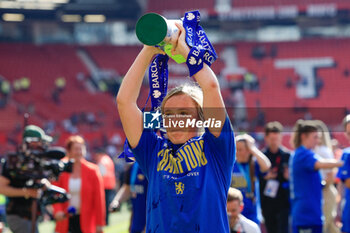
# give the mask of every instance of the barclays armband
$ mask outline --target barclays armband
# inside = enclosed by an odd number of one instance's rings
[[[202,50],[197,47],[192,47],[189,53],[187,58],[186,63],[189,69],[189,72],[191,77],[194,75],[203,68],[203,57],[206,51],[202,49]]]

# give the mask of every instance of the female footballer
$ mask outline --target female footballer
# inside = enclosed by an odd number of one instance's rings
[[[323,222],[322,217],[322,190],[320,169],[328,169],[342,166],[343,162],[332,159],[321,159],[319,155],[315,154],[313,150],[318,143],[321,134],[318,130],[316,123],[313,121],[298,120],[294,128],[294,133],[292,137],[294,148],[296,149],[290,160],[290,188],[292,204],[292,217],[293,233],[309,232],[312,233],[322,233]]]
[[[226,206],[227,193],[230,185],[231,174],[235,158],[235,146],[234,135],[230,121],[226,113],[218,82],[214,73],[206,64],[193,76],[199,85],[182,85],[169,92],[162,102],[162,113],[164,118],[181,115],[191,116],[189,120],[204,121],[214,118],[219,123],[203,129],[191,127],[170,126],[166,130],[167,139],[160,137],[152,130],[143,128],[142,119],[142,113],[138,107],[136,102],[145,72],[153,56],[164,52],[154,47],[144,46],[124,78],[117,97],[118,109],[126,137],[138,163],[149,182],[147,197],[147,215],[146,232],[168,233],[173,232],[187,232],[191,233],[198,232],[229,232],[229,227]],[[187,59],[190,49],[185,41],[185,30],[181,25],[177,24],[179,31],[173,46],[172,54],[180,54]]]

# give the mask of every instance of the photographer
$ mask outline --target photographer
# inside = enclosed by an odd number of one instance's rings
[[[7,221],[9,227],[13,233],[27,233],[32,231],[32,217],[36,220],[37,216],[32,216],[32,208],[36,209],[35,205],[37,204],[34,199],[38,198],[41,190],[33,188],[25,188],[29,179],[22,177],[17,177],[15,173],[6,166],[7,161],[4,165],[0,178],[0,193],[8,197],[9,201],[6,209]],[[34,151],[39,152],[44,151],[48,144],[52,141],[52,137],[48,136],[39,126],[30,125],[25,128],[23,135],[23,141],[19,153],[29,154]],[[35,232],[38,232],[37,223],[35,225]]]

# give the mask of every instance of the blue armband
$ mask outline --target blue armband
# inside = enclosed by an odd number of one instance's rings
[[[203,68],[203,56],[205,52],[205,50],[202,50],[197,47],[192,47],[189,53],[187,58],[186,63],[189,69],[189,72],[191,77],[194,75]]]

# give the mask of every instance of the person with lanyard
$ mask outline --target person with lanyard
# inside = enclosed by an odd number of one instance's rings
[[[244,216],[258,224],[261,224],[258,218],[257,207],[257,198],[258,190],[256,190],[258,180],[256,178],[260,173],[264,173],[268,171],[271,165],[269,160],[255,145],[255,140],[251,136],[246,134],[236,136],[237,160],[235,165],[233,169],[232,176],[231,187],[238,189],[242,192],[243,196],[244,208],[242,212]]]
[[[70,136],[66,143],[67,157],[74,160],[73,168],[71,173],[65,172],[61,173],[57,182],[56,185],[67,190],[71,197],[69,201],[64,203],[57,203],[53,205],[54,211],[54,217],[56,221],[56,225],[55,232],[60,233],[76,233],[87,232],[102,233],[105,222],[105,201],[103,179],[99,171],[98,166],[90,162],[86,161],[86,149],[85,140],[80,136]]]
[[[340,167],[338,171],[337,177],[344,183],[345,187],[345,202],[342,213],[342,229],[341,229],[343,233],[350,233],[350,147],[343,149],[342,160],[344,162],[344,166]],[[350,141],[350,114],[344,118],[343,123],[343,124],[345,128],[345,134],[348,140]]]
[[[109,208],[113,210],[120,207],[121,203],[127,200],[131,197],[132,205],[132,212],[130,224],[130,233],[140,233],[144,231],[146,224],[146,199],[147,189],[148,183],[146,178],[142,172],[137,162],[136,162],[131,166],[129,166],[125,174],[124,183],[118,192],[111,204]]]
[[[199,46],[189,47],[186,42],[186,29],[180,24],[176,23],[178,30],[172,42],[172,53],[182,55],[186,60],[191,75],[198,83],[178,86],[169,92],[163,100],[161,108],[165,124],[172,123],[166,130],[167,138],[158,136],[153,130],[142,126],[143,115],[137,104],[137,98],[139,94],[144,74],[154,55],[165,52],[156,47],[144,46],[124,78],[117,97],[118,110],[126,137],[138,164],[148,180],[146,232],[170,233],[175,232],[189,233],[198,232],[222,232],[229,233],[229,227],[226,207],[227,193],[230,185],[231,173],[235,159],[235,144],[233,130],[225,109],[217,78],[209,66],[204,55],[206,51]],[[199,19],[191,13],[183,18],[191,20]],[[157,119],[160,113],[155,111],[152,118]],[[208,124],[208,122],[215,122],[215,124]],[[152,73],[158,78],[157,74]]]
[[[26,188],[26,182],[31,179],[15,175],[17,173],[7,167],[8,161],[4,163],[2,172],[0,176],[0,193],[8,197],[8,202],[6,208],[6,218],[8,226],[13,233],[21,233],[38,232],[37,222],[37,218],[39,215],[39,211],[35,215],[31,208],[35,209],[34,205],[37,205],[37,209],[39,209],[39,205],[36,199],[38,199],[40,194],[39,189],[33,188]],[[25,127],[23,134],[23,141],[20,149],[19,150],[20,153],[29,154],[33,153],[38,154],[44,152],[48,147],[50,142],[52,142],[52,137],[45,134],[45,132],[39,127],[35,125],[29,125]]]
[[[241,192],[237,189],[230,187],[228,192],[227,205],[227,209],[229,220],[230,229],[230,233],[261,233],[259,226],[254,222],[248,219],[241,214],[242,210],[244,209],[243,196]]]
[[[290,154],[286,148],[281,145],[283,127],[278,121],[266,123],[265,130],[265,138],[266,147],[262,152],[267,156],[271,163],[271,167],[267,173],[259,176],[260,198],[262,213],[265,225],[268,233],[284,233],[288,232],[290,207],[289,194],[289,178],[288,163]]]
[[[332,159],[323,159],[314,152],[313,150],[318,143],[320,137],[320,133],[315,122],[310,120],[298,120],[293,128],[292,140],[295,150],[291,157],[289,162],[290,180],[290,192],[292,211],[292,221],[293,233],[300,233],[304,232],[317,233],[322,233],[323,227],[322,200],[322,181],[319,169],[329,169],[342,166],[343,162]]]

